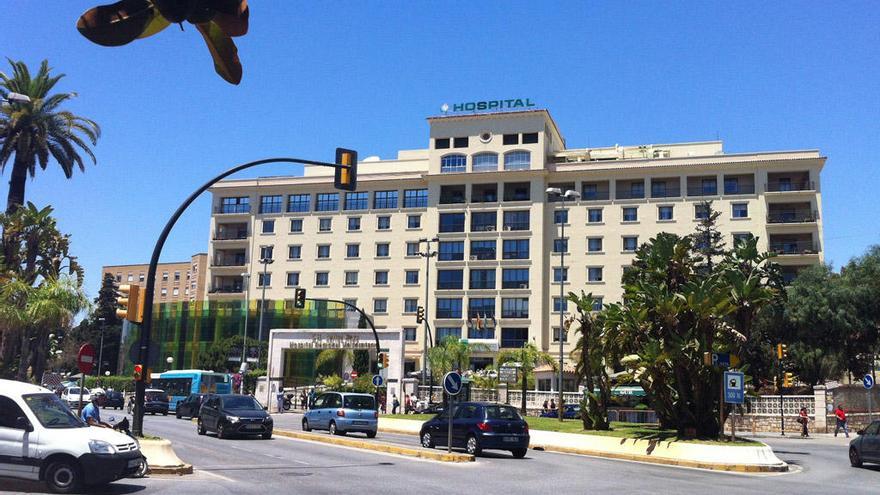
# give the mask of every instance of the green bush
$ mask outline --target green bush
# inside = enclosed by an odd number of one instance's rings
[[[86,376],[85,383],[86,388],[95,388],[99,387],[106,390],[111,388],[114,390],[122,392],[133,392],[135,388],[135,382],[131,376],[104,376],[100,377],[94,376]]]

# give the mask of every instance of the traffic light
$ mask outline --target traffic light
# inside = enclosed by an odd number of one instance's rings
[[[793,373],[789,372],[785,372],[784,374],[783,381],[783,387],[789,387],[793,386],[794,382],[794,377]]]
[[[296,288],[294,296],[294,308],[301,309],[305,307],[306,297],[306,290],[301,288]]]
[[[381,353],[381,357],[382,367],[387,370],[389,363],[389,357],[388,353]]]
[[[355,191],[357,183],[357,152],[355,151],[337,147],[336,152],[334,186],[337,189],[347,191]]]
[[[145,299],[145,291],[142,291],[138,285],[131,285],[125,284],[118,287],[117,303],[121,308],[116,311],[117,317],[127,320],[133,323],[141,323],[143,318]]]
[[[783,360],[781,359],[787,358],[788,354],[787,344],[781,344],[781,343],[777,345],[777,355],[778,359]]]
[[[134,366],[133,377],[135,381],[142,381],[143,377],[143,366],[140,364],[135,364]]]
[[[146,373],[144,376],[144,381],[148,384],[150,384],[152,380],[152,368],[147,368]]]
[[[417,306],[416,320],[417,324],[422,324],[425,320],[425,308],[421,306]]]

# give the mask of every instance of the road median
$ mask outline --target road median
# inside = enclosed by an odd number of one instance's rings
[[[474,456],[461,453],[451,453],[414,448],[371,440],[364,440],[335,436],[280,429],[274,429],[274,435],[290,438],[349,447],[360,449],[443,462],[461,463],[474,461]]]
[[[788,465],[777,457],[770,447],[765,444],[753,446],[735,446],[659,440],[653,439],[623,438],[584,434],[554,432],[531,429],[530,449],[539,450],[684,467],[733,472],[756,473],[788,472]],[[418,435],[421,427],[422,421],[388,418],[379,418],[379,432]]]

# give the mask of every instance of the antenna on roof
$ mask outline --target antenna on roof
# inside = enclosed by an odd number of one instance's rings
[[[441,111],[445,114],[447,113],[449,109],[449,105],[447,103],[443,103],[441,106]]]

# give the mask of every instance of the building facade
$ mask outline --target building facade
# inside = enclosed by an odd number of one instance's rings
[[[198,253],[193,255],[189,261],[165,263],[158,263],[154,295],[154,302],[158,304],[162,303],[200,301],[206,298],[206,281],[208,280],[207,253]],[[102,267],[102,281],[105,274],[112,274],[117,284],[136,284],[142,287],[147,285],[145,280],[149,265],[144,263],[134,265],[111,265]]]
[[[547,110],[431,117],[428,149],[400,151],[396,160],[368,157],[359,163],[358,192],[343,193],[332,189],[332,169],[307,166],[303,177],[279,177],[222,181],[213,187],[208,299],[223,300],[255,298],[265,285],[267,299],[292,302],[294,287],[306,287],[309,297],[343,299],[355,303],[373,316],[377,327],[405,329],[407,370],[420,370],[423,345],[452,335],[483,345],[471,361],[478,367],[492,362],[494,351],[533,341],[545,351],[558,349],[559,289],[589,291],[606,303],[620,300],[623,268],[632,262],[637,247],[662,231],[690,235],[703,213],[698,204],[708,199],[721,214],[718,223],[729,247],[740,235],[757,235],[760,249],[774,251],[786,277],[792,278],[800,268],[823,261],[820,178],[825,159],[817,150],[804,150],[725,154],[720,141],[570,149]],[[564,203],[546,193],[547,188],[577,191],[581,197]],[[415,321],[418,306],[427,306],[431,335]],[[565,347],[577,340],[562,334]],[[428,248],[437,255],[426,260]]]

